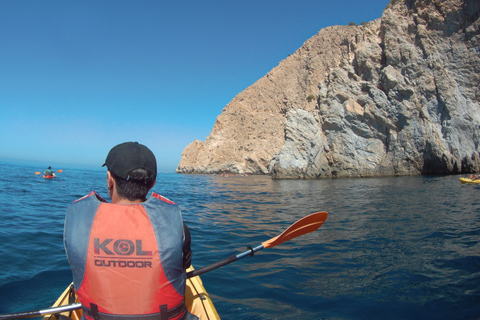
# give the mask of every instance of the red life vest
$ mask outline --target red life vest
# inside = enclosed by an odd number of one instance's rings
[[[137,319],[140,314],[142,319],[184,319],[187,313],[184,302],[186,276],[183,267],[182,251],[184,238],[181,214],[177,205],[155,193],[145,202],[138,204],[114,204],[108,203],[93,191],[87,196],[76,201],[68,207],[65,222],[64,241],[68,259],[74,276],[74,284],[87,320],[104,320]]]

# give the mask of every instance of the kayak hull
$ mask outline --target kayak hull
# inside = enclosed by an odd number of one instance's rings
[[[459,178],[462,184],[472,183],[473,184],[480,184],[480,179],[474,180],[473,180],[469,178],[465,178],[461,177],[462,178]]]
[[[220,319],[214,305],[205,289],[199,276],[198,276],[187,279],[186,284],[185,302],[188,310],[197,316],[201,320],[211,320]],[[68,305],[78,303],[78,298],[75,294],[73,288],[73,284],[70,284],[60,296],[54,304],[53,307]],[[70,317],[73,320],[80,320],[82,316],[82,310],[80,309],[66,312],[60,314]],[[57,318],[53,315],[48,315],[43,318],[43,320],[56,320]],[[187,272],[192,271],[194,267],[190,267]]]
[[[43,178],[48,179],[52,179],[56,177],[54,173],[53,175],[43,175]]]
[[[187,279],[186,284],[185,300],[187,308],[191,313],[197,316],[201,320],[213,320],[217,319],[220,320],[220,316],[219,316],[213,303],[210,297],[206,291],[201,280],[200,276],[195,276]],[[194,267],[190,267],[187,272],[193,271]]]

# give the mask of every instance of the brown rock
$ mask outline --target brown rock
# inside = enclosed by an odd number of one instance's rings
[[[315,178],[335,176],[370,176],[473,172],[479,170],[480,104],[480,2],[455,0],[390,1],[380,19],[358,26],[334,26],[323,29],[278,66],[234,98],[219,115],[211,133],[205,142],[195,141],[185,148],[177,172],[190,173],[212,173],[225,171],[238,173],[269,174],[277,178]]]

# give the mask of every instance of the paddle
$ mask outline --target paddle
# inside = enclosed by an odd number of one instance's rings
[[[197,276],[226,265],[249,255],[252,256],[256,252],[265,248],[271,248],[297,237],[314,231],[321,227],[326,220],[328,215],[327,212],[317,212],[300,219],[289,227],[279,235],[266,241],[254,248],[249,247],[249,250],[201,268],[187,273],[187,278],[189,278]],[[37,317],[52,314],[76,310],[81,308],[81,303],[76,303],[59,307],[53,307],[48,309],[0,315],[0,320]]]
[[[37,171],[36,173],[35,171],[35,175],[38,175],[42,173],[42,172]],[[57,170],[56,172],[60,173],[64,171],[61,169]]]
[[[76,303],[74,304],[66,305],[64,306],[54,307],[42,310],[31,311],[15,313],[7,314],[0,315],[0,319],[3,320],[11,319],[28,318],[43,316],[50,314],[53,314],[71,311],[82,308],[80,303]]]
[[[327,218],[327,212],[318,212],[309,215],[297,221],[278,236],[264,242],[260,245],[254,248],[248,247],[250,249],[243,252],[229,257],[213,264],[200,268],[187,273],[187,278],[194,277],[226,265],[249,255],[252,256],[256,252],[265,248],[270,248],[278,245],[296,237],[312,232],[320,228]]]

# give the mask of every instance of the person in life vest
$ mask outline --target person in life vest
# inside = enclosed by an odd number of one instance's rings
[[[112,148],[106,158],[108,195],[111,199],[111,204],[93,191],[88,195],[75,201],[67,208],[64,232],[64,243],[67,256],[73,275],[74,286],[82,306],[84,320],[192,320],[198,318],[187,311],[184,300],[185,294],[186,270],[191,264],[190,234],[182,219],[181,212],[177,204],[153,192],[147,200],[148,191],[155,185],[157,169],[156,159],[153,153],[145,146],[136,142],[125,142]]]
[[[50,165],[44,172],[44,175],[47,176],[55,176],[55,175],[51,169],[52,169]]]

